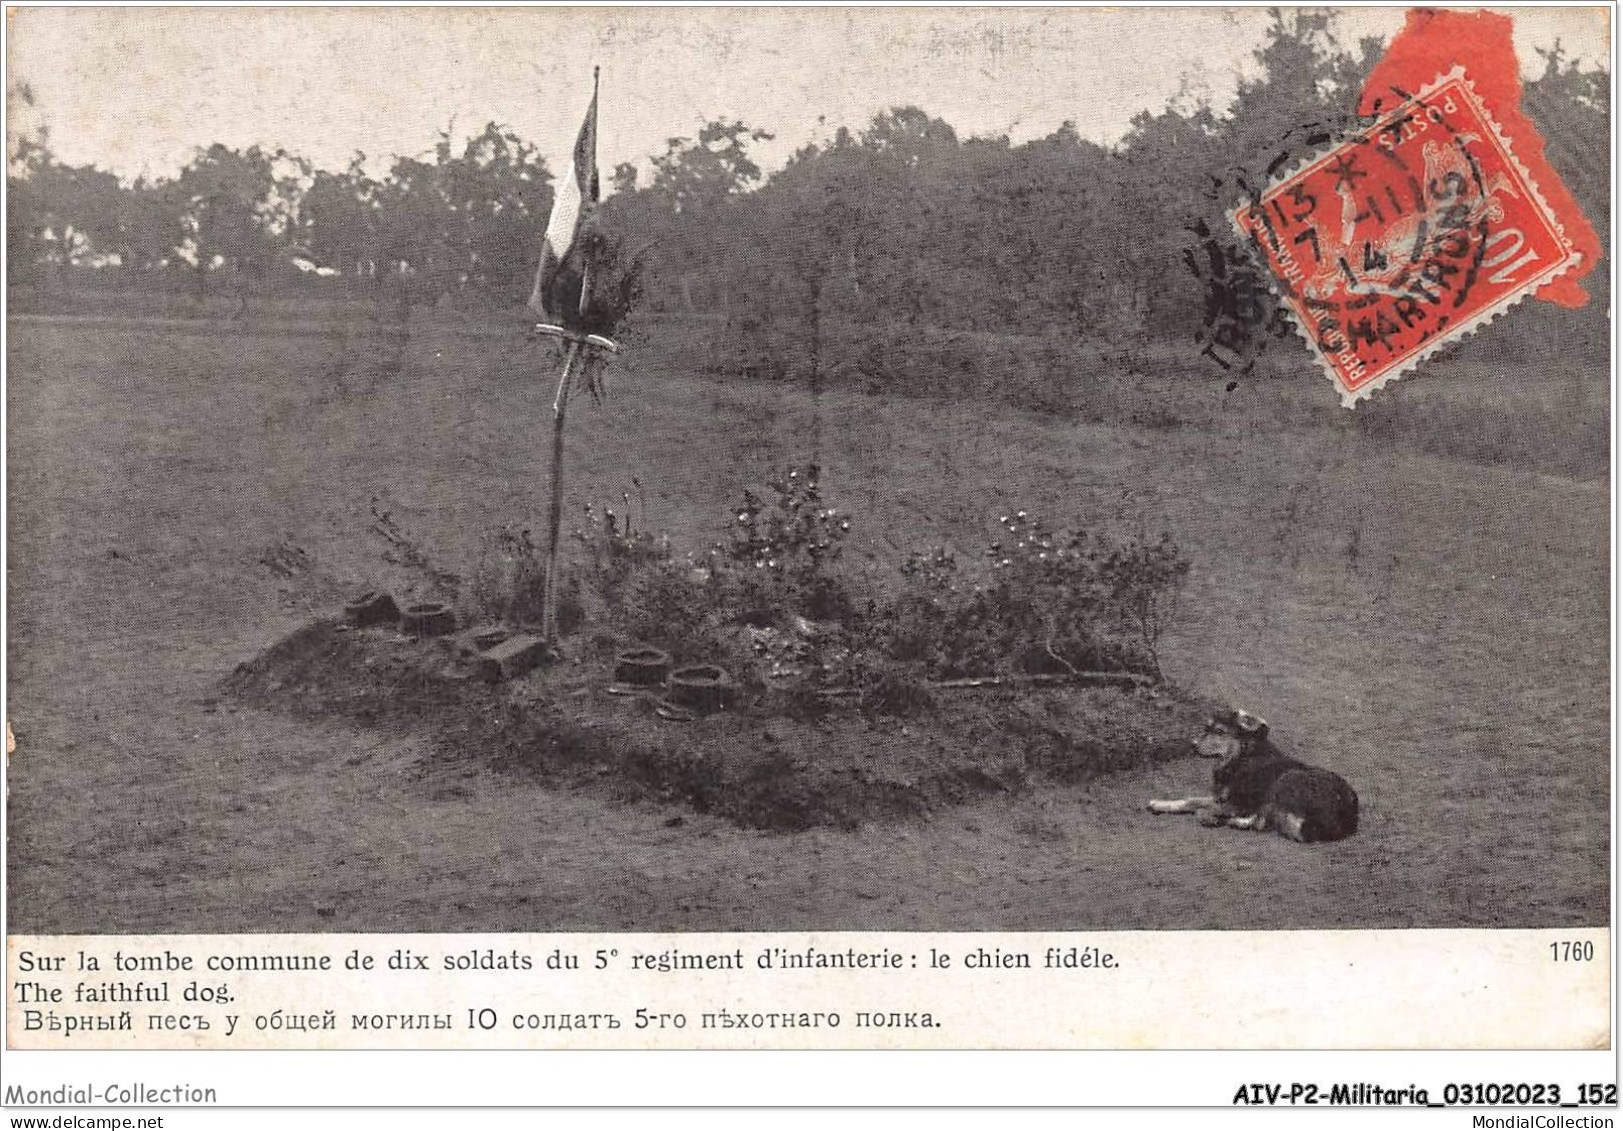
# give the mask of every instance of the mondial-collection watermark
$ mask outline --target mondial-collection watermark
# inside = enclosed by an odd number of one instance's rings
[[[64,1084],[53,1088],[27,1089],[14,1085],[5,1088],[3,1099],[4,1105],[35,1106],[90,1106],[97,1105],[120,1106],[211,1105],[218,1104],[217,1091],[212,1087],[197,1087],[185,1084],[154,1086],[144,1082],[95,1084],[87,1082],[83,1084]]]

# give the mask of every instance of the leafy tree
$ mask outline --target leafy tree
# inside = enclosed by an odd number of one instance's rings
[[[31,136],[25,134],[8,144],[7,207],[7,246],[8,280],[13,283],[32,281],[40,266],[51,260],[56,227],[60,220],[53,206],[53,182],[58,179],[58,165],[47,147],[43,134]]]
[[[378,189],[379,211],[378,242],[384,259],[391,264],[404,264],[420,278],[427,289],[437,293],[450,287],[448,280],[454,263],[447,214],[448,208],[440,187],[436,164],[416,158],[396,157],[385,182]]]
[[[663,154],[652,158],[653,175],[647,187],[638,189],[635,167],[625,163],[616,168],[612,179],[615,189],[604,218],[640,250],[637,257],[646,263],[648,276],[657,281],[653,305],[694,313],[712,309],[729,310],[734,302],[734,273],[729,269],[738,246],[737,231],[720,231],[736,218],[735,208],[764,177],[749,151],[751,144],[773,137],[766,131],[752,128],[739,121],[719,119],[706,124],[695,138],[669,137]]]
[[[958,143],[956,133],[951,126],[941,119],[933,118],[916,106],[891,108],[876,115],[862,135],[860,143],[863,148],[909,167],[916,167],[952,150]]]
[[[167,265],[185,240],[186,232],[178,203],[175,183],[167,180],[138,178],[121,193],[120,210],[120,240],[117,251],[123,266],[137,270],[151,270]]]
[[[611,175],[612,192],[618,194],[629,194],[637,192],[638,171],[634,163],[623,162],[616,164]]]
[[[365,173],[365,154],[357,152],[344,172],[314,171],[310,185],[299,200],[296,231],[300,241],[314,260],[347,273],[361,274],[365,265],[371,264],[374,271],[380,254],[380,184]]]
[[[552,203],[551,175],[535,146],[493,122],[459,146],[453,142],[450,129],[441,132],[431,162],[418,158],[397,158],[386,181],[373,191],[379,216],[377,243],[385,260],[408,264],[429,291],[439,293],[475,286],[519,300],[527,293],[540,239]]]
[[[456,243],[465,248],[467,277],[480,285],[521,299],[528,294],[539,246],[537,235],[547,222],[553,196],[550,184],[552,177],[534,145],[492,122],[479,134],[468,141],[460,157],[443,165],[451,209],[460,222]]]
[[[703,126],[697,138],[675,137],[668,139],[665,153],[652,159],[654,172],[650,191],[664,198],[677,213],[720,205],[729,197],[746,191],[761,181],[762,171],[749,154],[749,143],[772,139],[773,135],[765,130],[750,128],[740,121],[727,121],[718,119]]]
[[[278,184],[274,155],[256,146],[240,152],[218,143],[198,152],[176,180],[175,191],[186,236],[185,247],[195,267],[198,294],[205,292],[209,273],[218,268],[232,271],[241,294],[250,280],[264,279],[277,250]]]
[[[66,268],[98,255],[115,254],[122,249],[122,188],[117,176],[89,165],[76,167],[60,164],[43,148],[29,150],[23,155],[24,176],[8,181],[14,223],[10,232],[11,252],[38,264]]]

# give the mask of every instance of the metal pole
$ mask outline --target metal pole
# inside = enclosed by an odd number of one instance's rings
[[[570,345],[553,405],[554,419],[548,552],[544,585],[543,635],[549,644],[556,643],[558,637],[557,614],[557,562],[561,523],[564,426],[573,368],[582,350],[582,342],[574,341]]]

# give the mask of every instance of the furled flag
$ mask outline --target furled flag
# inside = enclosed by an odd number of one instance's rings
[[[596,164],[597,118],[597,71],[594,67],[594,87],[591,101],[576,141],[570,174],[559,183],[542,245],[541,256],[528,305],[533,312],[547,322],[579,330],[586,303],[583,295],[587,261],[582,239],[584,222],[591,206],[599,200],[599,182]]]

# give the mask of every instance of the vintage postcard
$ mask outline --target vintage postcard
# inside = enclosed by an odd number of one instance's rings
[[[1167,1092],[1105,1072],[1068,1102],[1464,1106],[1616,1104],[1611,1005],[1611,10],[1603,8],[249,8],[10,8],[6,28],[6,1032],[18,1107],[282,1104],[269,1078],[217,1091],[225,1055],[168,1084],[78,1085],[75,1051],[456,1050],[1523,1050],[1522,1072],[1267,1078],[1212,1064]],[[321,1101],[374,1100],[380,1085],[336,1067]],[[429,1103],[448,1076],[420,1073],[389,1094]],[[489,1102],[547,1102],[504,1075]]]

